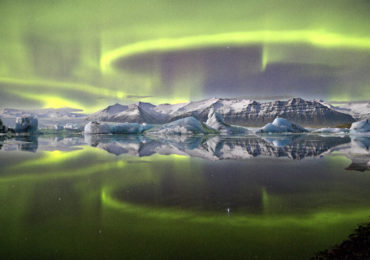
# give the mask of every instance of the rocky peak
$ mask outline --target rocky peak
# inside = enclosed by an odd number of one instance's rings
[[[114,113],[123,111],[127,109],[128,107],[129,106],[122,105],[118,103],[113,104],[115,105],[111,105],[104,109],[102,111],[110,113]]]
[[[305,100],[301,98],[295,97],[296,98],[292,98],[288,100],[288,103],[289,105],[302,104],[306,103],[308,101],[305,101]]]

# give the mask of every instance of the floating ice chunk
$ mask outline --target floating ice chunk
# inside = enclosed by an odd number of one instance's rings
[[[28,116],[26,117],[17,117],[16,119],[15,128],[15,132],[18,133],[27,133],[32,134],[36,132],[38,128],[38,119],[32,116]]]
[[[140,134],[149,129],[153,127],[152,125],[144,124],[132,123],[108,124],[103,124],[96,121],[92,121],[85,125],[84,129],[84,133],[87,134]]]
[[[256,132],[259,133],[285,133],[283,132],[297,133],[308,132],[306,129],[288,120],[283,118],[277,117],[271,124],[270,122]]]
[[[249,133],[248,129],[247,129],[243,127],[232,126],[228,124],[225,123],[223,118],[220,114],[215,111],[214,107],[212,107],[209,112],[208,114],[208,118],[206,122],[207,125],[216,130],[221,134],[225,134],[229,135],[236,134],[244,134]]]
[[[211,134],[216,133],[218,132],[214,129],[213,129],[205,124],[202,123],[195,118],[193,117],[186,117],[160,126],[152,129],[147,132],[151,133],[165,135],[178,135],[201,134]]]
[[[102,124],[96,121],[92,121],[92,122],[87,123],[84,128],[84,134],[109,134],[110,132],[109,126],[106,124]]]
[[[369,119],[366,119],[353,123],[350,129],[350,133],[363,133],[370,132],[370,124]]]
[[[323,133],[332,134],[336,133],[341,134],[350,132],[349,131],[349,130],[345,128],[321,128],[319,129],[313,130],[312,133]]]
[[[135,123],[124,123],[120,124],[116,124],[110,125],[110,133],[115,134],[140,134],[147,130],[151,129],[153,126],[145,123],[141,124]]]

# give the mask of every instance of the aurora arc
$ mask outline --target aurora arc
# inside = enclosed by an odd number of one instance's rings
[[[330,100],[350,101],[369,99],[370,78],[364,73],[369,67],[370,45],[368,11],[370,7],[368,1],[349,1],[345,0],[311,1],[272,0],[252,1],[216,1],[212,4],[196,1],[179,2],[167,1],[108,1],[95,0],[78,2],[67,0],[60,2],[21,1],[17,2],[5,1],[1,3],[0,13],[4,22],[0,29],[1,36],[0,65],[0,102],[3,107],[17,107],[28,108],[73,106],[91,113],[114,103],[128,104],[140,101],[150,102],[154,104],[185,102],[218,96],[274,96],[285,90],[285,95]],[[303,70],[297,73],[283,67],[291,64],[312,66],[312,72]],[[238,48],[225,49],[227,46],[239,48],[240,59],[235,60],[228,55]],[[211,49],[223,50],[214,56],[208,54]],[[277,72],[268,73],[270,68],[277,68]],[[242,54],[248,47],[250,56]],[[253,68],[244,65],[249,62]],[[327,66],[325,71],[319,65]],[[273,78],[278,73],[279,77]]]
[[[236,46],[252,44],[256,43],[273,44],[305,43],[324,48],[336,48],[341,47],[357,49],[370,49],[370,37],[349,37],[344,35],[320,31],[273,31],[266,30],[262,31],[240,32],[225,33],[208,35],[201,35],[177,38],[165,38],[154,40],[143,41],[123,46],[103,54],[100,60],[100,65],[103,72],[109,71],[111,64],[117,59],[130,57],[135,55],[159,51],[173,51],[187,49],[213,47],[221,46],[226,44]]]

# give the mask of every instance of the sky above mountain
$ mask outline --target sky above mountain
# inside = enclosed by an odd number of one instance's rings
[[[282,1],[276,0],[266,1],[145,1],[137,0],[113,1],[93,0],[69,1],[41,0],[7,1],[0,2],[1,23],[0,28],[0,107],[20,107],[25,108],[48,107],[75,107],[90,112],[116,102],[124,104],[142,101],[157,103],[176,103],[216,96],[220,97],[279,96],[298,96],[306,98],[319,98],[331,101],[370,100],[370,2],[366,0],[346,1],[338,0]]]

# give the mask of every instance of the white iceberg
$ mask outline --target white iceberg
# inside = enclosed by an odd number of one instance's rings
[[[352,134],[361,133],[365,133],[370,132],[370,124],[369,119],[366,119],[353,123],[350,129],[350,133]]]
[[[316,129],[312,131],[312,133],[316,133],[331,134],[341,134],[348,133],[349,131],[349,129],[343,128],[318,128],[320,129]]]
[[[84,133],[87,134],[140,134],[149,129],[153,127],[152,125],[133,123],[107,124],[109,123],[103,124],[96,121],[92,121],[85,125],[84,129]]]
[[[257,129],[257,133],[285,133],[287,132],[292,133],[296,133],[309,132],[306,129],[288,120],[283,118],[278,117],[271,123],[267,124],[263,127],[258,130]]]
[[[96,121],[92,121],[88,123],[87,123],[84,128],[84,134],[109,134],[110,132],[109,126],[106,124],[102,124]]]
[[[148,131],[150,133],[162,135],[181,135],[202,134],[214,134],[218,132],[214,129],[202,123],[195,118],[193,117],[186,117],[157,127],[152,129]]]
[[[249,133],[248,129],[247,129],[243,127],[232,126],[228,124],[225,123],[223,118],[220,114],[215,111],[214,107],[212,107],[209,112],[208,115],[208,120],[207,118],[206,124],[210,127],[216,130],[221,134],[230,135],[240,134],[244,134]]]
[[[110,125],[110,133],[115,134],[140,134],[147,130],[151,129],[154,126],[145,123],[141,124],[137,123],[123,123],[119,124],[116,124]]]
[[[18,117],[16,118],[15,127],[15,132],[18,133],[27,133],[31,134],[36,133],[36,132],[38,129],[38,119],[32,116],[27,116],[25,117]]]
[[[72,123],[69,123],[65,124],[63,128],[66,130],[82,130],[80,125],[78,124]]]

